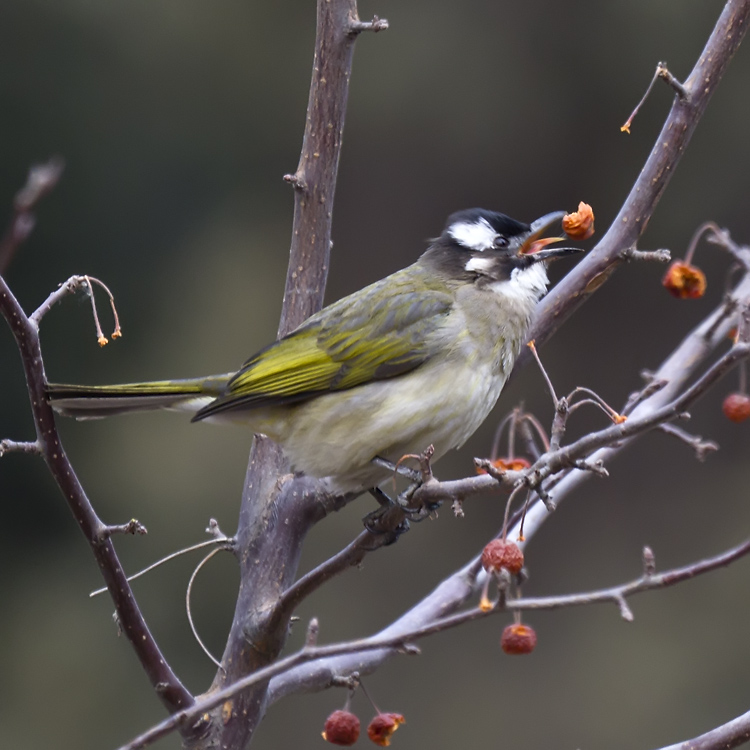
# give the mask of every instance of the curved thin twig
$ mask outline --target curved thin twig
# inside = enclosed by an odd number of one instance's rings
[[[225,545],[229,542],[228,538],[217,538],[215,539],[207,540],[176,551],[158,560],[137,572],[127,577],[129,583],[139,578],[164,564],[185,554],[214,545]],[[90,593],[88,597],[92,598],[106,592],[108,588],[104,587],[96,590]]]
[[[224,669],[220,661],[213,656],[199,635],[192,616],[190,599],[193,585],[198,573],[205,564],[215,555],[224,549],[220,547],[213,550],[201,560],[194,570],[190,577],[186,592],[186,611],[187,617],[193,636],[201,648],[208,657],[220,670]]]

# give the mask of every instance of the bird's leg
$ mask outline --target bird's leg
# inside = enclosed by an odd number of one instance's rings
[[[370,462],[393,473],[397,473],[413,482],[416,482],[422,480],[422,474],[417,470],[411,468],[400,463],[394,463],[386,459],[379,456],[377,456]]]
[[[388,507],[394,504],[389,496],[379,487],[373,487],[368,490],[369,494],[371,494],[377,501],[381,507]]]

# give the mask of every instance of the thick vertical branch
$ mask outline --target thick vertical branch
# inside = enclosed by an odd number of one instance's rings
[[[329,266],[333,206],[356,33],[352,26],[358,19],[355,0],[336,0],[327,3],[320,0],[318,5],[315,53],[302,149],[296,173],[284,177],[295,189],[294,219],[289,263],[278,335],[283,336],[321,308]]]
[[[303,541],[312,524],[328,511],[320,485],[306,477],[292,477],[279,447],[264,438],[256,437],[249,461],[237,533],[241,574],[241,580],[233,623],[222,660],[223,669],[218,672],[211,689],[219,689],[276,659],[286,639],[288,621],[272,616],[274,603],[295,577]],[[384,21],[369,25],[359,22],[355,0],[318,0],[315,54],[301,158],[296,173],[284,177],[295,189],[295,210],[289,264],[278,336],[288,333],[321,307],[330,258],[332,212],[355,39],[361,30],[386,28]],[[246,746],[264,712],[266,697],[265,683],[243,692],[212,715],[208,734],[199,746],[240,748]]]

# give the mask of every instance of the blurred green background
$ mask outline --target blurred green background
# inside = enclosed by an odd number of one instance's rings
[[[280,177],[297,167],[314,39],[315,2],[213,0],[2,0],[0,10],[0,215],[6,215],[30,165],[58,154],[68,163],[62,182],[38,212],[38,226],[7,272],[8,282],[29,311],[72,273],[94,273],[115,292],[125,337],[100,351],[86,298],[68,299],[44,320],[43,341],[50,380],[92,383],[194,375],[232,370],[275,335],[285,271],[294,197]],[[717,0],[499,3],[488,0],[361,0],[360,15],[388,17],[391,30],[358,41],[335,212],[333,258],[327,298],[332,300],[413,261],[453,210],[480,205],[529,221],[545,212],[592,203],[601,237],[636,177],[670,106],[672,92],[657,86],[627,137],[619,130],[662,59],[680,79],[688,75],[723,5]],[[750,708],[748,617],[749,560],[698,580],[632,600],[636,622],[625,624],[612,605],[529,616],[540,637],[530,658],[504,657],[497,642],[507,618],[497,617],[423,642],[424,656],[393,661],[366,681],[381,708],[405,713],[408,723],[393,740],[400,747],[650,748],[695,735]],[[13,455],[0,461],[0,495],[4,515],[0,538],[0,723],[7,748],[113,748],[164,716],[126,640],[117,638],[107,598],[87,598],[101,582],[90,552],[38,458]],[[719,441],[722,450],[700,465],[687,448],[658,433],[642,439],[610,467],[611,479],[591,481],[562,506],[528,548],[529,594],[573,592],[620,582],[640,574],[640,548],[652,545],[660,568],[681,565],[741,541],[750,529],[750,425],[731,425],[720,414],[721,399],[738,385],[736,372],[694,408],[690,430]],[[233,534],[251,436],[242,430],[191,424],[177,413],[61,425],[67,449],[100,515],[111,524],[138,517],[150,535],[116,540],[129,572],[203,537],[210,516]],[[646,263],[623,268],[541,352],[559,393],[586,384],[618,406],[639,383],[639,370],[656,367],[679,339],[720,301],[729,260],[713,247],[703,247],[696,258],[709,275],[709,294],[697,302],[677,302],[659,286],[663,267]],[[448,509],[317,593],[297,614],[321,619],[321,642],[367,634],[386,624],[478,550],[500,525],[503,505],[495,496],[468,501],[465,520],[454,519]],[[679,257],[699,223],[713,218],[741,242],[750,242],[749,49],[744,47],[728,71],[641,243],[642,248],[668,247]],[[146,617],[178,675],[197,693],[209,686],[214,668],[191,639],[184,612],[185,585],[196,559],[182,559],[134,584]],[[343,703],[343,693],[330,691],[273,705],[255,740],[255,747],[324,747],[319,735],[325,716]],[[237,576],[231,556],[218,556],[199,577],[194,592],[194,615],[205,641],[220,655],[231,616]],[[443,479],[472,472],[471,456],[487,454],[497,419],[521,399],[547,424],[553,413],[539,373],[531,366],[512,382],[493,417],[462,451],[438,464]],[[0,437],[31,439],[31,421],[18,357],[6,327],[0,324]],[[373,501],[364,498],[315,529],[303,557],[307,569],[356,536]],[[596,415],[574,421],[573,434],[604,423]],[[366,722],[371,711],[358,695],[354,706]],[[290,638],[290,648],[301,644],[303,625]]]

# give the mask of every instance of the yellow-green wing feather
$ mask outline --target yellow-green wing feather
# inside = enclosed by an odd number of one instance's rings
[[[411,267],[335,303],[313,316],[297,330],[251,357],[229,383],[223,395],[196,415],[196,420],[231,408],[253,408],[269,405],[300,402],[326,392],[342,390],[405,373],[424,363],[430,356],[428,338],[450,311],[452,304],[450,294],[428,287],[414,293],[413,279],[407,274],[415,272]]]

